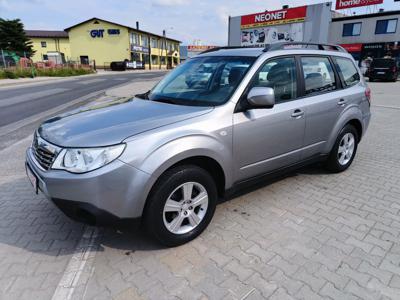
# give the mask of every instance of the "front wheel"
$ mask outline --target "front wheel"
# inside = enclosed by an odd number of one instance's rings
[[[203,232],[210,222],[215,211],[217,200],[217,189],[214,181],[210,174],[202,168],[192,165],[174,167],[169,170],[160,177],[151,191],[146,208],[144,218],[146,227],[149,233],[155,237],[158,241],[167,246],[177,246],[188,242],[196,237]]]
[[[330,153],[326,164],[327,168],[332,172],[336,173],[344,171],[350,166],[355,156],[357,149],[359,139],[357,131],[353,125],[347,124],[342,130],[338,136],[333,148]]]

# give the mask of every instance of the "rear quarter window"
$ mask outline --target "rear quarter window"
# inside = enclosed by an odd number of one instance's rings
[[[342,80],[343,84],[347,87],[352,86],[356,84],[360,81],[360,76],[358,71],[352,60],[347,58],[337,57],[335,59],[334,57],[337,66],[337,70]]]

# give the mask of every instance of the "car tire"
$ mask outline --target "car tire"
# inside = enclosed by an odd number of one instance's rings
[[[183,165],[171,169],[165,172],[156,182],[148,198],[145,210],[144,219],[144,223],[147,230],[152,236],[162,244],[169,247],[177,246],[188,242],[200,235],[209,224],[214,214],[217,202],[218,196],[216,185],[211,175],[203,169],[194,165]]]
[[[335,143],[327,159],[326,166],[328,170],[334,173],[342,172],[346,170],[351,164],[356,154],[358,145],[359,139],[358,133],[354,126],[347,124],[341,131],[337,138]]]

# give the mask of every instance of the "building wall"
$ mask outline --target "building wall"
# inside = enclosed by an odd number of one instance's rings
[[[130,60],[130,52],[129,33],[127,28],[106,22],[97,20],[98,24],[94,24],[94,21],[88,22],[72,28],[68,31],[69,35],[71,50],[71,59],[80,62],[80,56],[88,56],[89,61],[96,60],[96,65],[100,67],[107,63],[114,61],[122,61],[126,59]],[[104,30],[103,37],[92,37],[90,34],[92,30],[98,30],[100,29]],[[118,29],[120,33],[112,35],[108,34],[108,29]]]
[[[43,61],[43,55],[47,55],[48,52],[59,52],[64,53],[65,59],[68,61],[71,56],[70,46],[69,39],[67,38],[29,38],[32,42],[33,48],[36,52],[32,58],[33,62],[38,62]],[[42,47],[41,42],[46,42],[46,47]]]
[[[357,19],[349,19],[337,21],[333,21],[330,28],[329,35],[329,43],[340,44],[367,43],[380,43],[387,42],[400,41],[400,13],[399,15],[383,16],[369,18]],[[379,20],[393,19],[397,18],[398,21],[396,33],[390,34],[375,34],[376,23],[378,19]],[[343,37],[343,25],[350,23],[357,23],[362,22],[361,29],[361,34],[358,36],[351,36]]]
[[[328,43],[329,28],[331,20],[331,3],[329,2],[306,6],[307,8],[307,12],[306,19],[303,23],[303,41],[308,42]],[[241,46],[241,16],[237,16],[229,18],[228,43],[229,46]],[[273,25],[274,27],[285,26],[287,25]]]
[[[135,33],[140,36],[139,43],[140,47],[146,45],[143,40],[147,40],[147,45],[150,45],[149,59],[151,59],[151,69],[167,69],[168,58],[166,59],[165,57],[169,57],[172,61],[172,65],[175,66],[180,63],[180,57],[179,42],[173,41],[168,39],[164,40],[163,38],[151,34],[147,34],[131,30],[130,33]],[[143,52],[140,56],[140,58],[143,62],[146,54],[144,54]],[[145,65],[146,69],[150,68],[150,63],[146,62]],[[156,45],[153,45],[152,40],[156,40]]]

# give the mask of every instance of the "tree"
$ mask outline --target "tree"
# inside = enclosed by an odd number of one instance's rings
[[[24,56],[24,53],[27,57],[31,57],[35,51],[33,50],[32,43],[26,35],[24,30],[24,26],[20,19],[7,20],[0,18],[0,49],[14,51],[20,56]]]

